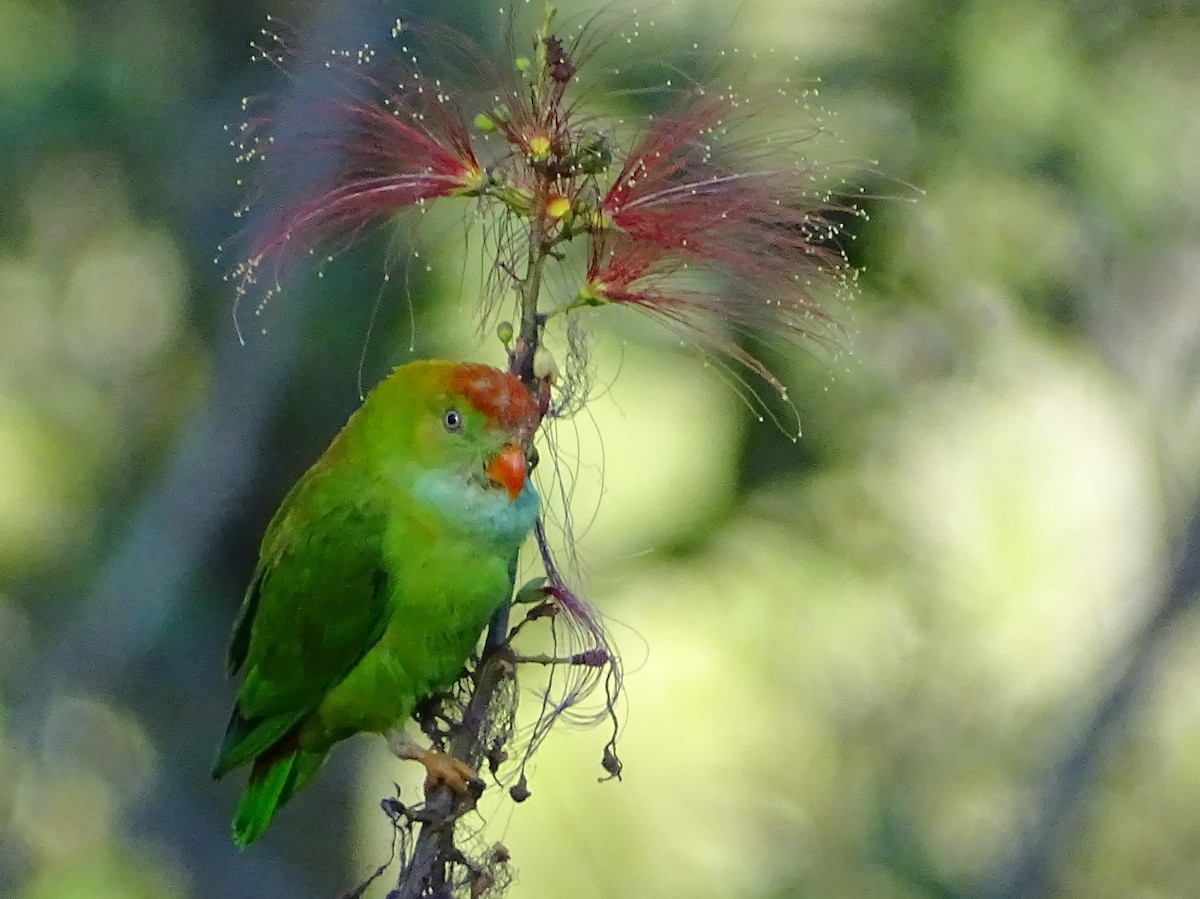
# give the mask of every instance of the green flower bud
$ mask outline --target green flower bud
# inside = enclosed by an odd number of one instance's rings
[[[580,145],[577,152],[579,169],[585,174],[593,175],[603,173],[612,163],[612,151],[607,139],[603,134],[596,133],[588,136]]]

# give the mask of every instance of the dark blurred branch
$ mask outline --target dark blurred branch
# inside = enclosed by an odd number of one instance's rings
[[[38,693],[29,700],[35,705],[58,685],[86,683],[96,688],[122,681],[155,644],[176,614],[210,553],[222,527],[259,471],[268,418],[293,365],[299,319],[305,312],[298,302],[274,331],[272,338],[251,350],[229,345],[216,359],[217,383],[185,428],[158,479],[130,513],[113,550],[96,575],[94,586],[77,606],[75,614],[55,631],[55,643],[43,656],[39,673],[31,679]]]
[[[247,348],[237,344],[230,324],[213,361],[215,382],[180,434],[160,473],[125,518],[109,554],[84,597],[71,600],[72,617],[59,621],[38,665],[27,672],[13,715],[20,736],[34,746],[50,703],[64,691],[115,691],[146,676],[147,660],[181,617],[224,525],[237,511],[263,464],[270,417],[298,361],[301,334],[312,313],[313,291],[297,290],[273,307],[270,335]],[[227,809],[219,809],[207,778],[187,785],[172,781],[172,771],[164,771],[157,797],[138,814],[153,837],[183,851],[199,895],[263,897],[300,895],[309,878],[264,846],[244,855],[235,854],[228,839]],[[388,30],[374,8],[349,11],[333,1],[316,13],[309,25],[319,48],[297,65],[320,67],[329,46],[383,43]],[[298,128],[311,114],[312,100],[299,78],[288,81],[276,111],[280,128]],[[301,193],[338,162],[335,153],[314,151],[303,170],[289,172],[289,182]],[[231,210],[191,209],[193,219],[219,223],[204,238],[214,247],[222,238]],[[214,100],[225,108],[199,119],[206,125],[225,119],[239,107],[235,96]],[[189,648],[177,647],[160,654],[187,666]],[[215,143],[220,135],[197,135],[197,144]],[[221,667],[219,658],[211,660],[214,682]],[[202,205],[207,197],[191,192],[187,197]],[[270,216],[269,203],[259,212]],[[187,695],[173,696],[185,704]]]
[[[1193,511],[1161,601],[1130,643],[1126,660],[1117,677],[1071,746],[1045,776],[1039,793],[1041,804],[1037,816],[975,894],[986,899],[1029,899],[1050,894],[1056,886],[1055,877],[1062,854],[1076,833],[1086,793],[1101,771],[1108,752],[1117,741],[1143,694],[1159,655],[1175,623],[1193,607],[1200,590],[1200,505]]]
[[[270,341],[251,351],[231,345],[217,357],[218,382],[204,405],[196,411],[158,479],[135,508],[89,593],[76,605],[77,613],[59,624],[53,641],[25,682],[27,690],[13,717],[28,744],[35,745],[50,703],[64,691],[114,692],[146,671],[147,658],[177,617],[227,518],[258,472],[267,421],[293,363],[299,319],[305,313],[298,303]],[[214,789],[205,781],[187,784],[172,780],[176,772],[165,769],[152,805],[141,810],[139,815],[156,840],[169,840],[178,848],[186,847],[190,868],[208,895],[263,897],[293,895],[307,879],[282,857],[267,852],[240,863],[229,849],[227,813],[216,807]],[[220,666],[217,658],[213,659],[214,683]]]

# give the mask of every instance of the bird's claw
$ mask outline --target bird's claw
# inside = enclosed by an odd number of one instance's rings
[[[422,748],[403,735],[393,735],[389,742],[394,753],[400,758],[418,761],[426,768],[426,775],[424,787],[427,797],[440,786],[446,786],[456,797],[476,800],[482,795],[485,785],[473,768],[463,761],[445,752]]]
[[[467,797],[477,799],[482,795],[485,785],[472,768],[461,760],[449,754],[431,750],[418,760],[426,767],[425,791],[427,796],[444,784],[459,798]]]

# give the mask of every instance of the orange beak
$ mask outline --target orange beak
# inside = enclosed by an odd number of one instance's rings
[[[505,488],[510,497],[510,501],[514,501],[524,487],[527,466],[525,452],[518,446],[514,444],[507,444],[493,461],[486,467],[485,472],[493,482]]]

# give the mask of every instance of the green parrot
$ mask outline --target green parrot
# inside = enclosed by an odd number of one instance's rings
[[[539,512],[539,497],[527,479],[532,439],[541,417],[537,403],[517,377],[481,364],[422,361],[402,365],[371,392],[324,453],[289,492],[265,532],[256,569],[235,622],[228,658],[229,673],[245,672],[213,772],[217,779],[241,765],[254,764],[232,821],[233,839],[243,848],[259,837],[280,807],[313,777],[334,743],[360,732],[399,732],[419,701],[450,686],[461,674],[492,614],[511,595],[517,555]],[[461,789],[472,773],[463,762],[404,743],[406,756],[422,761],[433,776]]]

